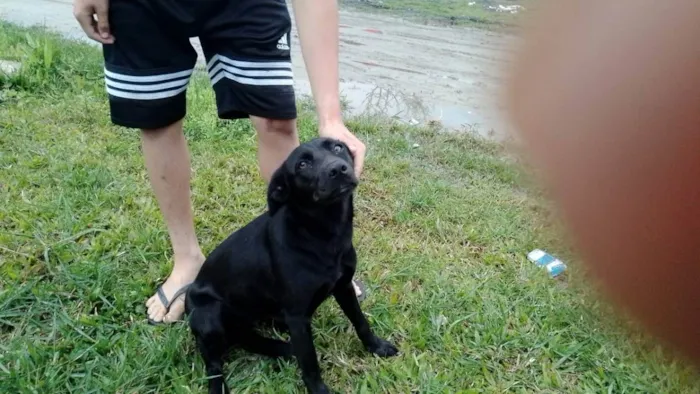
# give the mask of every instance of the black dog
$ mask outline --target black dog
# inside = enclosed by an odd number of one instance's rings
[[[353,245],[353,192],[358,182],[353,170],[353,160],[346,145],[338,141],[319,138],[298,147],[274,174],[268,189],[268,211],[229,237],[210,254],[187,294],[186,305],[191,328],[206,366],[210,393],[228,392],[223,375],[223,357],[232,346],[272,357],[295,357],[300,367],[304,383],[310,393],[329,393],[322,379],[312,338],[311,319],[318,306],[332,294],[368,351],[385,358],[397,354],[397,348],[374,334],[362,312],[351,281],[356,267],[356,254]],[[289,331],[291,343],[261,336],[255,330],[263,323],[272,323]]]

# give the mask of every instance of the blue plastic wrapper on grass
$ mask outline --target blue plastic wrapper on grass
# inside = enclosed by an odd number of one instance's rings
[[[551,277],[555,277],[559,275],[565,271],[567,267],[563,262],[552,255],[540,249],[536,249],[527,254],[528,261],[529,260],[537,265],[545,268]]]

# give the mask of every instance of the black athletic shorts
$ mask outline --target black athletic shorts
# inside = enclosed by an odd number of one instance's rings
[[[183,118],[186,112],[186,90],[198,56],[189,41],[189,37],[199,37],[207,62],[207,71],[215,92],[218,116],[225,119],[242,118],[251,115],[273,119],[295,119],[296,111],[290,50],[291,21],[285,0],[110,0],[110,25],[116,43],[103,46],[106,86],[109,98],[112,121],[117,125],[146,129],[165,127]]]

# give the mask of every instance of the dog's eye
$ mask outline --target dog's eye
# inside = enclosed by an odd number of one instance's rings
[[[309,165],[307,161],[300,161],[297,165],[297,169],[301,170],[307,168]]]
[[[338,154],[342,152],[343,150],[343,146],[341,145],[335,145],[333,148],[333,153]]]

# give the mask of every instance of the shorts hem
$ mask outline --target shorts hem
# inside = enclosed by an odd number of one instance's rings
[[[278,120],[293,120],[297,119],[297,111],[285,111],[287,112],[278,111],[244,110],[234,109],[218,110],[218,117],[221,119],[233,120],[234,119],[242,119],[254,116],[267,119]]]
[[[178,116],[150,121],[135,121],[123,119],[111,115],[111,120],[113,124],[119,126],[127,128],[146,130],[160,129],[171,125],[185,118],[185,114],[182,114],[182,116]]]

